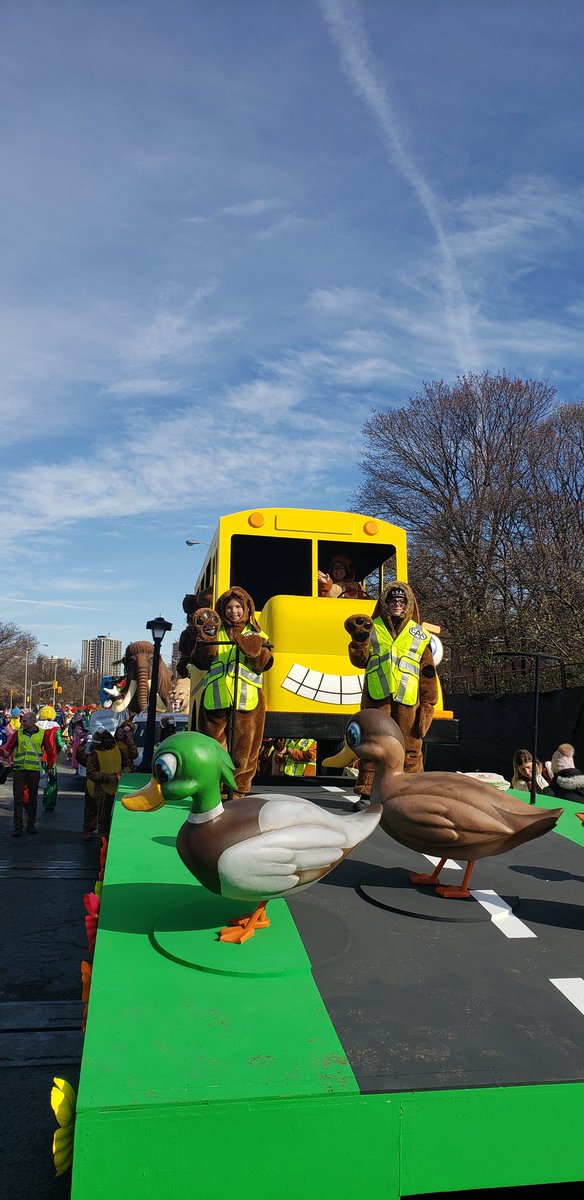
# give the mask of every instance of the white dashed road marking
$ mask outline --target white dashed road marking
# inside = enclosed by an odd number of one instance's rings
[[[507,938],[537,938],[536,934],[513,914],[509,905],[491,889],[475,890],[469,889],[474,899],[478,901],[491,915],[491,920]]]
[[[549,980],[580,1012],[584,1014],[584,979],[577,977],[573,978],[553,978]]]

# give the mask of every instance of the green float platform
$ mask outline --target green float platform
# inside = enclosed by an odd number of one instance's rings
[[[131,813],[116,804],[103,891],[77,1108],[72,1200],[276,1200],[297,1190],[307,1200],[391,1200],[424,1193],[566,1182],[584,1179],[584,1149],[581,1132],[584,1109],[584,1017],[551,983],[551,978],[582,976],[584,832],[571,809],[560,822],[559,832],[476,868],[476,888],[493,888],[535,932],[534,940],[506,940],[476,901],[444,901],[404,885],[407,869],[420,869],[420,859],[378,832],[329,877],[290,903],[270,902],[271,927],[242,946],[218,944],[215,931],[245,908],[211,896],[188,874],[175,851],[175,838],[189,807],[169,804],[152,814]],[[341,793],[309,790],[309,799],[349,812]],[[134,776],[121,790],[135,790],[147,777]]]

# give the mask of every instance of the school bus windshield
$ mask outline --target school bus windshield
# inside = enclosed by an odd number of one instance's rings
[[[313,573],[312,538],[300,538],[234,534],[231,539],[230,580],[245,588],[253,596],[257,610],[261,611],[269,598],[278,595],[317,596],[317,580]],[[335,555],[343,554],[351,559],[356,581],[363,582],[375,573],[376,577],[369,580],[368,589],[373,594],[377,594],[381,585],[380,577],[383,564],[395,559],[395,547],[389,544],[375,543],[344,543],[340,540],[317,540],[317,570],[328,572]]]

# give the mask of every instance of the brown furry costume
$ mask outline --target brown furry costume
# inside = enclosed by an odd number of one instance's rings
[[[197,632],[193,625],[193,619],[198,609],[210,607],[212,600],[212,588],[202,590],[196,594],[185,594],[182,603],[183,610],[187,616],[187,626],[181,633],[178,646],[179,654],[176,669],[176,673],[179,678],[188,679],[188,664],[193,661],[192,657],[197,639]]]
[[[432,722],[434,707],[438,699],[438,691],[435,666],[429,645],[424,648],[420,662],[418,701],[415,705],[406,705],[392,700],[376,700],[369,695],[366,678],[364,681],[361,708],[383,708],[397,723],[404,737],[405,745],[405,772],[423,772],[422,741]],[[395,580],[386,586],[377,602],[371,618],[358,613],[348,618],[344,625],[352,639],[349,645],[349,657],[353,666],[364,671],[373,652],[370,637],[373,620],[381,617],[393,641],[410,621],[421,623],[416,597],[408,584]],[[370,795],[373,779],[374,766],[361,759],[359,765],[359,776],[354,790],[361,795]],[[394,586],[404,590],[407,602],[403,616],[393,618],[389,610],[388,593]]]
[[[209,609],[200,609],[193,615],[193,627],[198,634],[192,660],[197,668],[208,671],[217,655],[218,647],[209,643],[217,640],[218,630],[222,626],[230,642],[238,646],[241,652],[240,664],[259,675],[273,666],[273,659],[256,619],[254,601],[243,588],[234,586],[218,598],[216,611]],[[250,791],[252,779],[256,772],[265,719],[265,700],[261,686],[257,691],[258,703],[254,709],[237,712],[234,757],[237,789],[234,798],[239,798]],[[205,691],[199,707],[198,729],[228,748],[232,714],[229,708],[213,709],[204,707]],[[227,621],[225,610],[231,598],[238,601],[245,613],[242,622],[234,626]]]

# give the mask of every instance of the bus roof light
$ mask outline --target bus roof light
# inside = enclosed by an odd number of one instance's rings
[[[379,526],[377,521],[373,520],[367,520],[363,527],[364,533],[370,536],[376,535],[379,531]]]
[[[250,514],[248,518],[248,522],[251,527],[257,529],[261,528],[265,523],[265,517],[261,512],[255,511]]]

